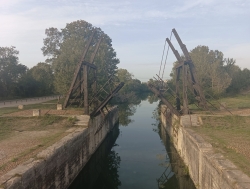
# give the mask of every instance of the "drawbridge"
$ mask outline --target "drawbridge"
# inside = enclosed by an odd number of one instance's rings
[[[168,108],[171,112],[177,116],[183,115],[187,115],[191,113],[189,107],[189,95],[193,96],[195,100],[194,104],[200,109],[206,110],[212,113],[208,105],[208,104],[214,108],[219,109],[206,99],[202,89],[197,79],[196,71],[195,66],[188,51],[186,45],[182,41],[175,29],[172,29],[171,33],[170,38],[166,38],[163,53],[162,61],[164,56],[166,43],[168,43],[168,47],[166,55],[166,59],[167,59],[169,48],[171,49],[177,60],[177,62],[174,67],[174,71],[175,75],[174,79],[175,87],[175,91],[169,86],[167,82],[163,81],[163,77],[165,68],[165,64],[162,72],[162,76],[160,76],[162,66],[162,62],[161,60],[161,64],[159,74],[156,74],[157,77],[154,77],[155,81],[147,84],[149,88]],[[172,33],[174,35],[183,53],[182,57],[173,45],[171,41]],[[208,96],[214,99],[219,105],[232,114],[224,105],[217,101],[210,95],[206,94]]]
[[[96,30],[93,30],[91,35],[86,44],[80,60],[76,67],[72,81],[68,91],[65,97],[63,108],[66,108],[71,106],[82,107],[85,115],[90,115],[92,118],[100,114],[105,118],[109,112],[107,105],[117,92],[122,88],[124,84],[123,82],[119,82],[117,78],[112,73],[108,78],[104,84],[98,85],[97,78],[97,71],[98,67],[95,64],[95,58],[104,37],[97,34]],[[90,46],[92,48],[92,52],[88,62],[86,56],[90,50]]]

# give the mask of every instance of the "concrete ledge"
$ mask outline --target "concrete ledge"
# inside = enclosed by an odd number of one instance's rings
[[[180,120],[181,121],[175,120],[179,118],[172,116],[171,119],[171,123],[180,124],[178,125],[166,124],[170,121],[165,119],[170,116],[165,115],[164,111],[161,111],[161,120],[164,127],[172,139],[173,143],[179,154],[182,158],[189,169],[189,173],[197,188],[202,189],[250,189],[250,178],[240,170],[230,161],[226,159],[223,155],[219,153],[215,153],[213,149],[211,144],[207,142],[199,135],[194,131],[187,127],[191,126],[187,116],[183,119],[182,117]],[[164,107],[161,108],[164,109]]]

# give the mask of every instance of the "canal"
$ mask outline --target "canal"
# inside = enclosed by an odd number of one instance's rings
[[[157,107],[159,102],[150,103],[146,99],[136,106],[131,106],[129,112],[125,111],[126,118],[120,117],[121,121],[120,125],[116,125],[113,130],[108,136],[79,175],[71,185],[69,189],[117,189],[157,189],[161,188],[168,189],[195,189],[195,186],[189,176],[187,167],[183,163],[172,145],[166,132],[157,119]]]

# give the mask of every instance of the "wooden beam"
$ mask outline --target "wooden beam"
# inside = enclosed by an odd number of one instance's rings
[[[183,85],[183,114],[186,115],[189,113],[188,104],[187,89],[187,65],[185,65],[182,67],[183,73],[183,79],[182,77]]]
[[[97,115],[98,113],[98,112],[102,111],[102,110],[113,97],[124,85],[124,84],[122,81],[121,84],[120,82],[118,86],[116,86],[116,87],[102,102],[90,115],[91,117]]]
[[[68,101],[72,92],[72,90],[76,82],[76,79],[81,68],[82,64],[83,61],[87,53],[89,48],[94,35],[96,32],[95,28],[94,31],[93,31],[91,36],[86,45],[86,48],[85,48],[79,63],[75,70],[74,75],[72,80],[71,85],[67,94],[66,95],[64,103],[64,108],[66,108],[68,103]]]
[[[180,116],[180,112],[176,110],[168,100],[163,96],[159,90],[155,88],[152,84],[148,84],[149,89],[159,98],[160,98],[165,105],[167,105],[167,106],[171,111],[173,113],[177,116]]]
[[[85,66],[89,67],[93,69],[97,69],[97,65],[96,67],[95,65],[90,63],[86,61],[84,61],[83,60],[82,65],[87,65]]]
[[[83,75],[84,81],[83,79],[84,92],[83,90],[84,94],[84,115],[88,115],[89,114],[89,110],[88,97],[88,69],[87,65],[84,65],[83,68]]]
[[[180,55],[176,49],[174,47],[170,40],[167,38],[166,40],[168,43],[170,47],[177,59],[179,63],[183,62],[183,61]]]

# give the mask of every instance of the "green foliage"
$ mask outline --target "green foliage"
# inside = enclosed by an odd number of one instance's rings
[[[26,72],[27,68],[27,67],[23,65],[18,63],[18,57],[19,51],[16,50],[15,47],[11,46],[12,47],[0,47],[0,98],[6,98],[11,96],[15,96],[15,92],[19,81]]]
[[[192,59],[195,65],[197,71],[196,71],[198,79],[201,85],[205,91],[211,92],[215,95],[220,95],[225,92],[225,91],[230,84],[231,80],[231,79],[223,65],[223,53],[217,50],[211,50],[206,46],[199,46],[195,48],[190,52],[190,54]]]
[[[26,66],[23,65],[18,62],[18,56],[19,52],[13,47],[0,47],[0,99],[10,99],[24,97],[28,97],[41,96],[53,94],[54,90],[53,83],[54,78],[52,69],[50,64],[43,63],[39,63],[35,66],[29,70]]]
[[[98,84],[102,85],[107,81],[108,77],[116,72],[117,66],[120,60],[116,58],[116,53],[111,45],[112,41],[109,36],[104,33],[100,28],[95,28],[91,24],[83,20],[79,20],[74,22],[67,24],[65,28],[61,29],[61,31],[56,28],[52,28],[46,29],[45,33],[47,36],[44,40],[44,45],[42,48],[43,54],[48,57],[46,61],[51,63],[54,71],[54,76],[55,80],[54,83],[56,91],[62,94],[68,91],[70,85],[77,65],[78,65],[80,60],[86,44],[91,36],[94,29],[96,30],[96,32],[89,50],[85,60],[89,62],[91,55],[95,48],[95,44],[97,44],[101,36],[103,38],[98,51],[95,58],[94,63],[98,67],[97,74],[98,75],[97,80]]]
[[[206,95],[207,93],[216,97],[222,96],[226,93],[237,93],[243,90],[249,90],[250,86],[250,70],[246,69],[241,70],[236,64],[236,61],[232,58],[223,58],[223,53],[217,50],[211,50],[206,46],[198,46],[189,52],[195,66],[198,81]],[[175,78],[176,76],[175,69],[173,69],[171,74],[172,80],[167,83],[175,87]],[[189,101],[191,103],[196,99],[190,98]],[[180,82],[180,88],[182,88],[182,82]],[[174,67],[177,63],[176,61]],[[191,97],[193,96],[191,95],[188,96]]]
[[[54,77],[52,69],[50,64],[45,63],[38,63],[37,65],[33,67],[29,70],[27,72],[21,79],[18,86],[18,92],[20,96],[27,97],[41,96],[53,94],[54,92],[54,84],[53,86]]]
[[[232,93],[239,93],[240,91],[249,90],[250,88],[250,70],[249,70],[246,68],[242,70],[236,66],[234,66],[235,69],[231,76],[232,76],[232,81],[230,85],[227,89],[227,92]]]
[[[121,89],[116,97],[116,101],[119,102],[125,102],[129,101],[130,98],[134,99],[137,98],[135,97],[144,93],[149,93],[149,90],[146,83],[142,83],[141,81],[137,79],[133,79],[133,75],[130,73],[125,69],[118,69],[117,74],[117,78],[118,78],[120,82],[124,82],[125,83],[122,89]]]

